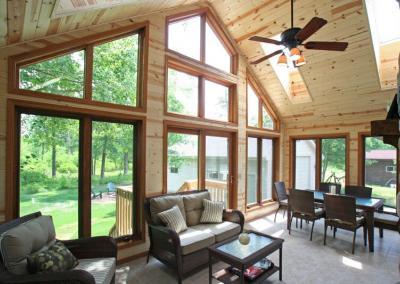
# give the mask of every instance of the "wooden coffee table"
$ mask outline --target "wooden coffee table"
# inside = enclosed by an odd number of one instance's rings
[[[282,280],[282,245],[284,240],[253,231],[247,231],[250,237],[250,243],[247,245],[240,244],[237,236],[209,247],[209,283],[212,283],[213,278],[223,283],[261,283],[270,276],[279,270],[279,280]],[[274,265],[274,267],[267,270],[253,281],[246,280],[243,273],[246,269],[277,250],[279,250],[279,266]],[[220,260],[238,269],[242,272],[239,277],[229,271],[229,267],[214,273],[212,271],[213,260]]]

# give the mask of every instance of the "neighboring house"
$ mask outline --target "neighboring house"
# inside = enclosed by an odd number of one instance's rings
[[[197,156],[193,156],[193,151],[196,147],[190,143],[182,145],[182,144],[169,148],[178,152],[183,161],[180,167],[173,167],[169,165],[168,170],[168,190],[171,192],[177,191],[184,183],[184,182],[198,179],[197,175]],[[212,147],[209,147],[206,151],[206,180],[214,180],[227,182],[229,172],[228,151],[226,143],[222,140],[216,139],[212,141]],[[256,149],[249,149],[248,172],[248,177],[249,188],[253,189],[257,187],[251,185],[256,182],[256,177],[255,173],[257,170],[256,154]],[[263,159],[263,167],[266,174],[263,175],[263,183],[267,184],[267,198],[272,198],[272,182],[266,182],[268,181],[272,181],[272,159]],[[239,173],[239,175],[243,175],[246,173]],[[270,149],[265,150],[270,151]]]
[[[296,144],[296,177],[295,184],[297,189],[306,189],[315,190],[316,153],[316,145],[314,140],[299,140]]]
[[[365,180],[366,184],[371,184],[385,186],[390,186],[396,183],[396,163],[395,165],[396,157],[396,150],[372,150],[367,152],[365,157],[366,161],[365,170]]]

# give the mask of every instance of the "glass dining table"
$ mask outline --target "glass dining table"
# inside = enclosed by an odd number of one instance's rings
[[[372,252],[374,251],[374,212],[383,208],[383,200],[378,198],[365,198],[355,197],[356,201],[356,208],[364,210],[368,231],[368,239],[369,251]],[[318,191],[314,191],[314,200],[317,202],[324,203],[324,196],[325,192]],[[289,196],[289,200],[287,222],[287,229],[289,229],[291,216],[290,195]]]

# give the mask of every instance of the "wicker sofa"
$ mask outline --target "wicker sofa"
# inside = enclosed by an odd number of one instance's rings
[[[37,212],[0,225],[0,246],[1,250],[0,267],[0,283],[30,283],[97,284],[107,284],[115,282],[115,274],[117,251],[117,246],[115,240],[109,237],[96,237],[65,241],[63,243],[79,261],[78,266],[68,271],[30,274],[27,269],[27,256],[34,252],[49,246],[56,241],[54,227],[51,216],[42,216],[40,212]]]
[[[215,224],[200,224],[200,219],[203,209],[203,199],[210,199],[210,193],[206,190],[199,191],[193,191],[155,196],[146,199],[144,204],[146,220],[148,224],[148,230],[150,242],[150,246],[147,261],[151,255],[168,266],[176,270],[179,283],[182,283],[183,276],[197,268],[202,266],[208,262],[208,248],[209,246],[237,235],[242,232],[244,223],[244,216],[239,210],[224,210],[223,217],[223,223]],[[187,230],[178,234],[164,226],[161,221],[157,218],[157,214],[165,210],[172,208],[175,204],[178,206],[186,220],[188,228]]]

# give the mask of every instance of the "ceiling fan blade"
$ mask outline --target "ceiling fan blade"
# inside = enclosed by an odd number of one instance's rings
[[[278,50],[268,55],[262,57],[250,63],[253,64],[257,64],[268,59],[281,53],[282,53],[282,50]]]
[[[282,43],[283,42],[272,39],[267,38],[258,36],[254,36],[248,39],[250,40],[260,42],[268,43],[277,45],[281,45]]]
[[[322,50],[335,51],[343,51],[347,48],[348,44],[347,42],[331,42],[319,41],[313,42],[311,41],[304,44],[304,45],[306,49]]]
[[[314,17],[307,23],[305,27],[296,34],[295,37],[298,41],[303,42],[325,25],[327,22],[326,20],[318,17]]]

